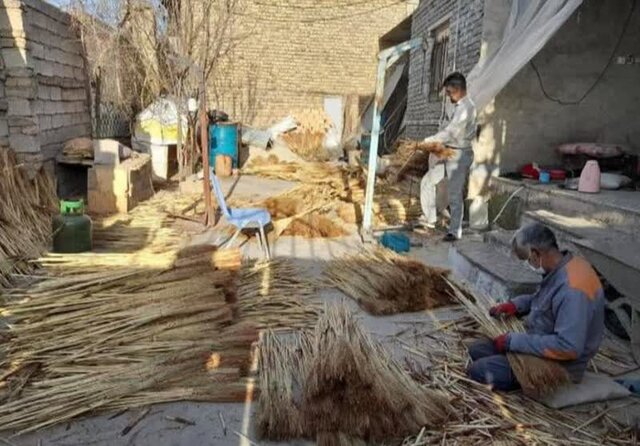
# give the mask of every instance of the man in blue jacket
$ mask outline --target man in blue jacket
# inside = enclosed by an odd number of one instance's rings
[[[580,382],[590,359],[596,354],[603,336],[605,299],[601,283],[596,273],[588,262],[582,258],[559,250],[555,236],[549,228],[539,224],[531,224],[520,229],[512,240],[513,253],[529,267],[544,277],[536,294],[519,296],[508,302],[497,305],[489,311],[493,317],[525,317],[526,333],[506,333],[492,340],[479,341],[469,347],[469,353],[473,361],[468,371],[471,378],[479,382],[490,384],[497,390],[512,390],[520,387],[504,353],[510,352],[529,354],[560,362],[568,371],[574,382]]]

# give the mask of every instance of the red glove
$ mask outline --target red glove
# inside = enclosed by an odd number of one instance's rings
[[[509,301],[510,302],[503,303],[490,308],[489,313],[491,317],[497,317],[501,315],[514,316],[517,314],[517,310],[516,306],[513,302]]]
[[[493,339],[495,349],[500,353],[506,353],[508,349],[508,347],[509,339],[508,334],[503,334]]]

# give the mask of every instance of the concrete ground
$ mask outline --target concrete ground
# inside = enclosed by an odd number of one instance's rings
[[[181,402],[153,406],[148,414],[125,435],[121,432],[143,412],[140,408],[117,414],[105,414],[86,417],[34,433],[14,438],[0,437],[0,445],[6,439],[16,446],[128,445],[151,446],[196,445],[228,446],[279,445],[304,445],[310,443],[299,441],[280,443],[260,442],[256,440],[254,425],[256,408],[255,403],[235,404]],[[321,288],[316,298],[320,302],[332,302],[345,301],[356,313],[368,331],[385,345],[396,359],[402,361],[406,358],[419,363],[423,360],[408,349],[423,350],[428,348],[428,339],[426,335],[442,322],[458,317],[460,311],[452,308],[383,317],[376,317],[366,314],[351,300],[333,288]],[[311,281],[322,276],[325,262],[347,253],[354,252],[363,246],[357,233],[347,237],[335,239],[306,239],[295,237],[280,237],[272,247],[272,254],[277,257],[293,257]],[[223,187],[235,198],[243,199],[249,197],[257,199],[275,195],[293,186],[292,183],[243,176],[236,184],[230,179],[224,182]],[[431,265],[449,267],[449,245],[434,237],[412,235],[413,247],[409,255]],[[221,234],[216,229],[194,236],[192,243],[212,242],[221,239]],[[260,257],[260,251],[254,239],[242,246],[245,256]],[[176,421],[176,417],[188,420],[188,424]],[[469,233],[470,238],[477,237]]]
[[[12,438],[6,433],[0,436],[0,445],[6,440],[17,446],[127,445],[150,446],[197,445],[233,446],[266,445],[300,445],[309,443],[299,441],[284,443],[257,442],[254,427],[255,403],[231,404],[180,402],[152,406],[148,414],[125,435],[121,432],[142,413],[142,409],[135,409],[119,414],[104,414],[82,418],[33,433]],[[424,312],[383,317],[374,317],[365,313],[351,300],[333,288],[324,288],[319,291],[317,298],[319,302],[331,302],[344,301],[356,312],[369,332],[386,345],[397,359],[412,356],[412,360],[421,360],[405,350],[407,345],[421,346],[420,334],[432,330],[438,320],[445,320],[456,317],[456,311],[444,309],[436,312]],[[358,234],[335,239],[305,239],[297,237],[281,237],[272,247],[272,255],[276,257],[288,257],[296,259],[310,280],[319,278],[322,274],[325,262],[349,252],[354,252],[363,246]],[[251,198],[256,200],[276,195],[294,186],[294,183],[242,176],[238,181],[230,178],[223,181],[223,187],[230,197],[241,199]],[[432,265],[448,266],[448,247],[445,243],[424,237],[414,237],[413,243],[417,245],[409,254]],[[194,236],[191,243],[212,242],[221,239],[221,234],[216,229]],[[260,257],[260,251],[255,240],[251,240],[242,247],[245,255],[251,257]],[[174,421],[176,417],[188,420],[190,424]]]

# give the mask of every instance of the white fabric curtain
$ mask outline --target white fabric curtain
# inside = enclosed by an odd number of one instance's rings
[[[473,98],[478,110],[482,110],[531,59],[535,56],[581,4],[583,0],[513,0],[510,16],[506,24],[502,41],[498,48],[476,65],[467,77],[469,88],[469,94]]]

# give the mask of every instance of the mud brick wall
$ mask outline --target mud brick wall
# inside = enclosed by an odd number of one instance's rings
[[[363,98],[374,94],[379,38],[403,20],[416,6],[417,1],[372,0],[368,2],[346,2],[342,0],[301,0],[280,2],[270,1],[248,1],[244,6],[237,32],[244,37],[211,80],[209,94],[211,104],[228,112],[234,119],[260,126],[266,126],[302,109],[323,109],[324,97],[357,95]]]
[[[71,138],[91,135],[90,115],[87,93],[87,84],[82,46],[73,28],[69,15],[41,0],[1,0],[0,9],[0,144],[11,147],[25,161],[33,163],[36,167],[44,161],[52,160],[60,151],[64,142]]]
[[[412,37],[432,38],[435,28],[446,23],[449,25],[449,40],[446,72],[456,70],[466,74],[475,66],[481,55],[484,10],[485,0],[422,0],[414,14],[412,26]],[[423,138],[437,131],[440,118],[442,114],[442,101],[429,101],[431,52],[432,46],[425,52],[421,49],[412,50],[410,61],[409,86],[407,118],[407,136],[411,138]]]

